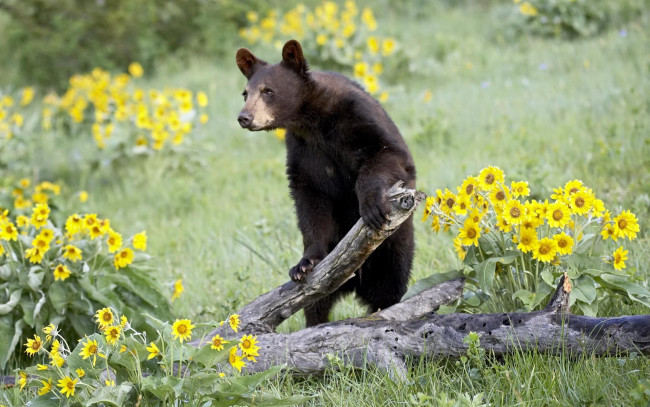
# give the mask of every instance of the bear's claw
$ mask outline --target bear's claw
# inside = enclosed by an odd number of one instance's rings
[[[315,266],[315,262],[313,260],[306,258],[302,258],[298,264],[290,269],[289,274],[292,281],[304,283],[307,275],[312,272]]]

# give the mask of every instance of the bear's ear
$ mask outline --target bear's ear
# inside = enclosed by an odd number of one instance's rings
[[[242,73],[247,79],[251,78],[259,66],[268,65],[265,61],[259,59],[249,50],[245,48],[242,48],[237,51],[236,56],[236,61],[237,65]]]
[[[308,65],[306,60],[303,54],[302,48],[298,41],[294,40],[289,40],[284,46],[282,52],[282,57],[283,63],[296,72],[299,76],[307,76],[308,69]]]

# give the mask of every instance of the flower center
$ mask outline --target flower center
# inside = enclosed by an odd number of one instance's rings
[[[40,349],[40,345],[41,346],[39,342],[35,341],[32,344],[31,348],[36,351]]]
[[[556,209],[553,213],[553,215],[552,215],[554,220],[557,221],[561,220],[563,217],[563,213],[560,209]]]
[[[109,313],[104,313],[102,317],[102,320],[108,322],[110,322],[112,319],[112,315]]]
[[[487,174],[485,178],[485,183],[488,184],[493,184],[495,180],[495,176],[492,174]]]
[[[500,201],[505,199],[505,193],[502,191],[498,191],[495,195],[496,199]]]
[[[579,191],[579,189],[575,187],[571,189],[570,189],[569,193],[570,195],[574,193]]]
[[[558,245],[560,248],[564,248],[567,247],[568,243],[568,241],[564,239],[560,239],[559,241],[558,239]]]
[[[468,184],[470,185],[467,185],[465,190],[467,195],[470,195],[472,192],[474,188],[473,184]]]
[[[123,258],[127,258],[128,256],[128,252],[124,251],[122,252],[121,253],[121,257]]]
[[[550,247],[549,245],[544,244],[540,246],[539,250],[540,254],[545,255],[549,253],[551,248]]]
[[[70,389],[71,390],[75,388],[75,383],[73,381],[69,381],[66,385],[68,389]]]
[[[511,207],[510,213],[511,217],[516,218],[520,217],[521,213],[519,208],[515,207],[513,207],[512,209]]]
[[[473,228],[471,228],[467,230],[467,235],[470,239],[474,239],[475,238],[477,233],[475,229]]]
[[[91,354],[93,354],[97,353],[97,346],[93,344],[94,345],[92,345],[88,348],[88,352]]]
[[[245,340],[242,344],[243,347],[247,349],[251,347],[251,344],[249,340]]]
[[[529,245],[531,242],[531,237],[526,235],[526,236],[521,237],[521,243],[524,245]]]
[[[187,331],[187,327],[184,325],[179,325],[177,329],[178,332],[182,335],[186,333]]]
[[[627,225],[627,221],[624,219],[620,219],[618,222],[618,227],[621,229],[625,229]]]
[[[454,199],[450,198],[448,198],[446,202],[446,205],[450,208],[452,208],[455,204],[455,203]]]
[[[213,340],[213,344],[216,348],[217,347],[221,346],[221,340],[220,338],[216,338]]]
[[[576,207],[580,208],[584,207],[585,203],[585,202],[584,198],[580,197],[579,197],[575,199],[575,203]]]

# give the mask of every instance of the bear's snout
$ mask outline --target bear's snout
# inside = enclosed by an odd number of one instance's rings
[[[250,113],[245,111],[241,111],[237,119],[239,123],[242,128],[250,128],[250,127],[252,123],[252,117]]]

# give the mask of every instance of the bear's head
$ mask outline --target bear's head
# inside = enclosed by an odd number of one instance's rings
[[[237,51],[236,58],[237,65],[248,81],[243,93],[245,104],[237,119],[241,126],[251,131],[269,130],[281,127],[287,127],[294,118],[298,115],[310,77],[307,61],[305,60],[301,46],[297,40],[290,40],[284,46],[282,52],[282,62],[272,65],[257,58],[250,50],[242,48]]]

